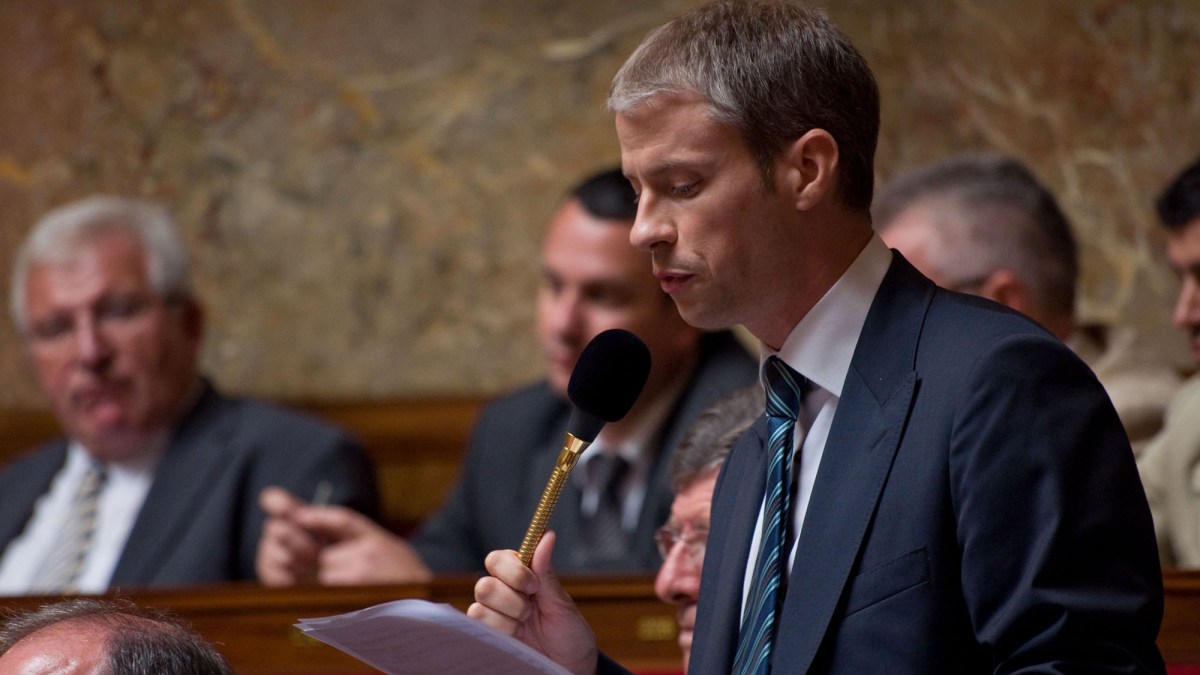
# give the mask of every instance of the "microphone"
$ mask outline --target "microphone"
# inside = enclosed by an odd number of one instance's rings
[[[650,371],[650,353],[643,341],[631,332],[620,329],[611,329],[599,333],[585,346],[572,372],[568,385],[568,397],[573,405],[563,446],[517,555],[526,567],[531,565],[534,550],[540,540],[568,476],[584,450],[589,447],[605,424],[622,419],[630,410],[644,387]]]

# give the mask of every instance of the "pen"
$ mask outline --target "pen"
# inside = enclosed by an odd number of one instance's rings
[[[333,493],[333,487],[331,482],[327,480],[322,480],[317,485],[312,499],[310,503],[317,506],[323,506],[329,504]]]

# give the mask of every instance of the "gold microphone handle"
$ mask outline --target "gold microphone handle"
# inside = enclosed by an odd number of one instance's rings
[[[518,552],[518,557],[527,568],[531,565],[534,551],[542,536],[571,470],[576,464],[581,453],[590,443],[581,440],[568,433],[566,442],[559,455],[554,469],[544,490]]]

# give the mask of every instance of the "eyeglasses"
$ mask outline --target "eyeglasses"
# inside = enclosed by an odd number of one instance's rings
[[[683,543],[689,560],[693,564],[699,566],[703,563],[708,533],[708,529],[692,529],[686,532],[667,526],[656,529],[655,538],[658,550],[663,559],[667,558],[677,543]]]

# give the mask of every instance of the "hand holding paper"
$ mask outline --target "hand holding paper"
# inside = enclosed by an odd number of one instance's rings
[[[467,614],[539,651],[577,675],[590,675],[596,671],[598,654],[594,633],[569,596],[562,588],[550,564],[555,538],[553,532],[547,532],[535,550],[531,567],[526,567],[513,551],[494,551],[488,555],[484,565],[492,576],[480,579],[475,586],[475,602],[468,610]]]

